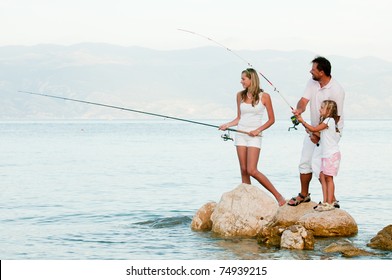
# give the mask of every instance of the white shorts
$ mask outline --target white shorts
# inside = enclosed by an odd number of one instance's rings
[[[308,174],[313,172],[314,176],[315,175],[318,179],[320,174],[321,168],[321,147],[313,143],[310,139],[309,135],[307,134],[304,139],[302,152],[299,165],[299,172],[302,174]]]
[[[262,137],[256,136],[257,137],[250,136],[246,134],[242,133],[236,133],[234,145],[237,146],[255,147],[261,149],[262,139]]]

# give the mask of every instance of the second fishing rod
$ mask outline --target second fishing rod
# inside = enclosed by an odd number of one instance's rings
[[[147,115],[165,118],[163,119],[168,119],[201,125],[211,127],[218,128],[220,126],[207,123],[192,120],[181,118],[160,114],[139,110],[133,109],[112,105],[83,100],[64,97],[59,96],[33,92],[29,91],[18,91],[18,93],[22,93],[52,98],[81,103],[109,108],[126,111]],[[248,134],[248,132],[231,128],[227,128],[228,133],[223,134],[221,137],[224,141],[230,140],[233,141],[233,139],[230,135],[230,131],[244,134]],[[261,135],[257,136],[261,138]]]
[[[199,36],[208,40],[216,44],[230,52],[243,61],[250,67],[256,70],[258,73],[260,75],[273,87],[274,91],[278,93],[283,100],[290,108],[293,112],[294,109],[287,100],[274,85],[264,74],[259,71],[257,71],[253,65],[245,59],[231,49],[220,43],[204,35],[197,33],[196,32],[184,29],[177,29],[180,31],[192,34],[193,35]],[[299,123],[297,119],[294,115],[290,117],[293,124],[293,126],[288,128],[289,132],[292,128],[293,129],[297,130],[296,126],[300,124]]]

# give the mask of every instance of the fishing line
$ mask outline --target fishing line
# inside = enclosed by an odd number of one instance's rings
[[[294,109],[289,103],[287,100],[273,84],[264,74],[259,71],[255,69],[253,65],[245,59],[239,55],[231,49],[207,36],[197,33],[196,32],[184,29],[177,29],[180,31],[186,32],[206,39],[216,44],[230,52],[237,57],[246,63],[249,67],[254,69],[273,87],[274,91],[278,93],[280,96],[291,109],[291,110],[295,110]],[[289,127],[289,131],[291,128],[298,129],[295,127],[299,124],[295,116],[292,116],[291,119],[294,126],[290,128]]]
[[[210,127],[219,128],[219,126],[217,125],[210,124],[181,118],[165,115],[154,113],[138,110],[117,106],[106,104],[88,101],[70,98],[63,97],[52,95],[27,91],[17,91],[20,93],[24,93],[33,95],[46,97],[64,100],[82,103],[92,105],[111,108],[114,109],[133,112],[136,113],[148,115],[152,116],[161,117],[165,119],[170,119],[178,121],[186,122]],[[230,131],[239,133],[248,134],[248,132],[236,129],[228,128],[228,133],[221,136],[224,141],[233,140],[233,139],[230,135]]]

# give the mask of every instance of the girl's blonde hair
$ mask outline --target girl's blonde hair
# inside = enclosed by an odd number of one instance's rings
[[[252,68],[248,68],[244,70],[243,70],[241,74],[245,74],[247,78],[249,78],[251,82],[250,86],[242,91],[241,94],[242,101],[245,101],[248,93],[251,94],[252,98],[252,106],[254,106],[259,102],[260,96],[260,92],[264,92],[263,91],[260,87],[260,81],[257,72]]]
[[[327,118],[332,118],[334,119],[336,124],[337,124],[339,119],[337,105],[335,101],[331,100],[324,100],[321,104],[322,107],[323,105],[326,109],[326,116],[320,116],[320,123],[321,123]],[[339,132],[338,128],[336,127],[337,132]]]

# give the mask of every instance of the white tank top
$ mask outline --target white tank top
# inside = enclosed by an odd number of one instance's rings
[[[265,107],[261,100],[262,95],[261,93],[259,101],[253,108],[252,104],[244,103],[246,102],[241,102],[240,107],[240,119],[238,124],[238,128],[239,130],[243,130],[248,132],[255,129],[260,127],[262,124],[262,120],[263,114],[265,110]]]

